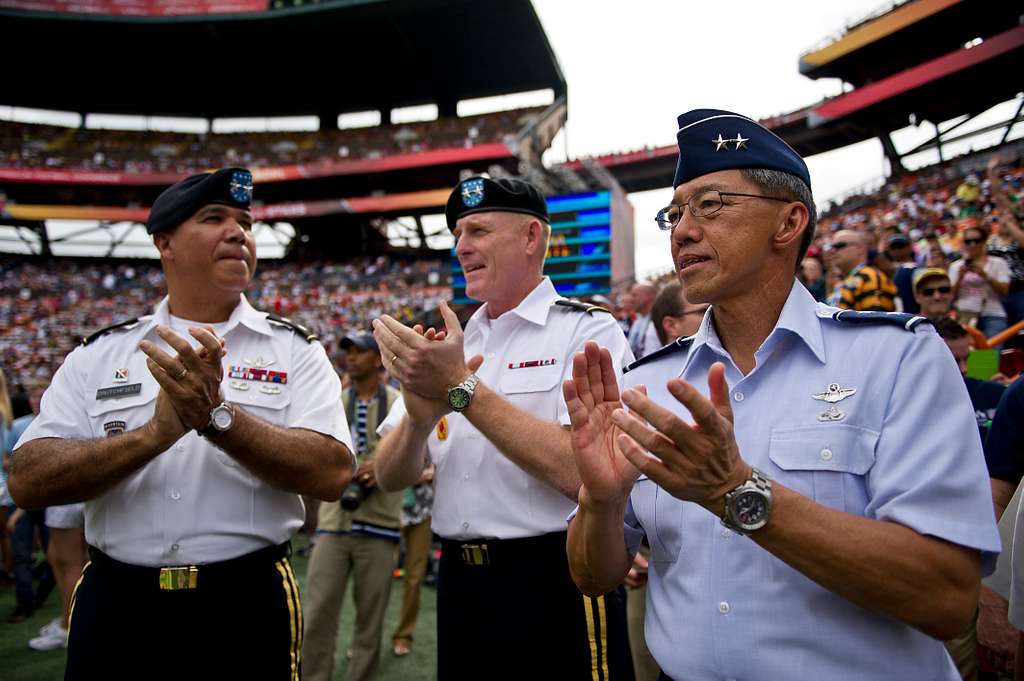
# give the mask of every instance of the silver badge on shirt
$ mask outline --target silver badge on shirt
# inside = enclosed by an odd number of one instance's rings
[[[836,407],[837,403],[855,394],[857,389],[851,388],[841,388],[838,383],[831,383],[826,391],[818,394],[812,394],[813,398],[820,401],[824,401],[830,404],[829,408],[817,416],[819,421],[837,421],[843,419],[847,414]]]

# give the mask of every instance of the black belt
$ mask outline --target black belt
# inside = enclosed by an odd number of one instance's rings
[[[89,560],[120,578],[147,588],[155,588],[172,591],[197,589],[200,585],[209,586],[209,582],[256,566],[272,564],[291,555],[291,542],[285,542],[279,545],[270,546],[229,560],[195,565],[181,565],[161,567],[139,566],[118,561],[93,546],[88,546]]]
[[[555,556],[560,562],[565,560],[567,533],[563,531],[532,537],[509,539],[493,539],[487,538],[464,540],[441,539],[442,551],[442,560],[449,560],[469,566],[480,567],[518,563],[535,562]]]

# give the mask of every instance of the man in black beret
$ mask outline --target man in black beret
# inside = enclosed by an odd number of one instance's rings
[[[445,332],[420,334],[385,315],[373,323],[386,369],[402,384],[403,396],[380,430],[387,433],[377,451],[377,477],[382,489],[399,489],[418,482],[426,454],[436,466],[432,530],[442,538],[438,601],[438,679],[479,678],[624,679],[632,678],[621,597],[611,586],[606,592],[584,599],[571,581],[565,554],[565,519],[576,505],[579,476],[572,459],[566,409],[559,386],[570,374],[572,354],[593,338],[613,349],[609,360],[616,370],[633,359],[623,334],[608,311],[563,299],[542,271],[551,229],[546,202],[537,189],[523,180],[474,177],[459,183],[447,202],[446,213],[469,296],[484,303],[463,328],[446,303],[440,305]]]
[[[813,235],[815,212],[807,166],[787,143],[749,117],[723,110],[699,109],[679,116],[679,156],[672,203],[656,216],[657,225],[668,233],[676,272],[689,302],[711,305],[697,331],[632,364],[620,397],[607,351],[589,342],[565,387],[576,463],[582,479],[578,513],[569,525],[568,552],[574,579],[584,593],[602,593],[622,580],[644,535],[651,545],[645,638],[664,675],[673,679],[927,679],[950,681],[960,678],[941,642],[963,632],[977,608],[981,569],[991,570],[1000,545],[974,412],[955,363],[927,320],[904,314],[842,310],[817,302],[794,276]]]
[[[252,175],[241,167],[191,176],[160,194],[146,224],[160,255],[169,293],[152,315],[122,322],[95,333],[66,358],[43,399],[40,414],[20,440],[10,480],[11,495],[25,508],[85,501],[85,531],[90,558],[73,598],[66,679],[129,678],[222,678],[299,679],[302,632],[301,603],[289,560],[290,537],[303,525],[305,515],[300,495],[336,500],[352,477],[354,459],[337,376],[316,337],[291,322],[252,308],[244,295],[257,264],[251,211]]]

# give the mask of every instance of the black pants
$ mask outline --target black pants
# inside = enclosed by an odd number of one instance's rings
[[[297,585],[288,558],[290,546],[285,543],[225,562],[199,566],[195,590],[160,590],[158,569],[123,564],[90,547],[89,558],[72,598],[71,623],[65,679],[75,681],[101,679],[228,679],[233,678],[299,680],[302,630],[302,617]]]
[[[438,589],[438,680],[491,679],[549,679],[591,681],[633,681],[633,672],[627,637],[624,600],[617,591],[595,599],[582,595],[571,579],[566,556],[566,532],[524,539],[498,541],[486,540],[463,542],[443,540]],[[487,544],[486,555],[480,550],[463,550],[464,544]],[[485,564],[467,564],[465,554]]]

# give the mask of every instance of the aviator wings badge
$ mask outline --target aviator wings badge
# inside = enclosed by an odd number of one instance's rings
[[[851,388],[841,388],[838,383],[831,383],[825,392],[811,395],[816,400],[828,402],[831,406],[826,410],[817,416],[819,421],[838,421],[845,417],[846,413],[835,407],[837,403],[855,394],[857,389]]]

